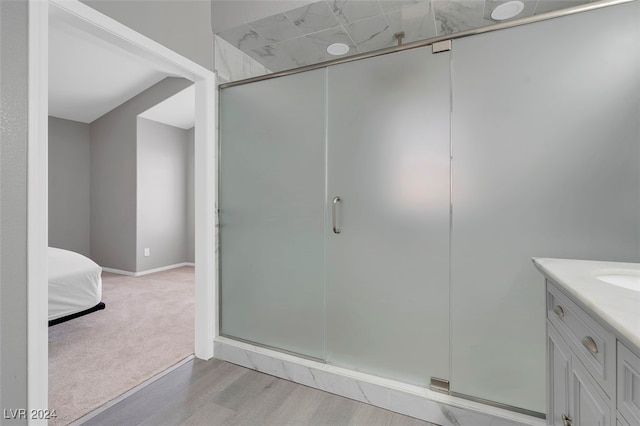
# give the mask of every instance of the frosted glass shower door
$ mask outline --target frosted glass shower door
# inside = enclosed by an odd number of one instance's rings
[[[423,386],[427,385],[431,376],[449,379],[449,228],[450,206],[450,52],[432,54],[430,47],[402,52],[334,66],[328,69],[328,211],[330,224],[327,234],[327,264],[326,317],[327,361],[333,364]]]
[[[325,216],[325,70],[319,70],[223,89],[220,94],[221,110],[220,122],[221,164],[219,192],[220,215],[221,309],[221,334],[316,358],[324,358],[324,238]]]

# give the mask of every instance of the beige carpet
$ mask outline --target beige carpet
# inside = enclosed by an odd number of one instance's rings
[[[103,272],[103,301],[106,305],[106,309],[49,328],[49,410],[56,410],[58,418],[49,424],[58,425],[67,424],[120,395],[156,374],[164,370],[193,353],[194,341],[194,267],[182,267],[167,271],[134,278]]]

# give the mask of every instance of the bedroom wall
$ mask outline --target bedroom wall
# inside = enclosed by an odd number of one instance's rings
[[[138,223],[137,230],[137,264],[136,271],[145,271],[171,265],[187,262],[187,181],[188,131],[176,127],[138,117],[137,180],[138,205],[137,212]],[[144,256],[144,248],[150,249],[150,256]]]
[[[71,250],[90,257],[90,151],[91,144],[89,124],[53,117],[49,117],[49,186],[49,246]]]
[[[154,105],[189,86],[193,82],[180,78],[170,77],[165,79],[91,123],[91,220],[91,258],[103,267],[132,272],[136,271],[136,235],[137,203],[136,194],[137,178],[136,174],[137,166],[136,154],[137,146],[137,115]]]
[[[27,78],[28,64],[27,21],[28,3],[23,1],[4,1],[0,2],[0,122],[0,209],[0,407],[5,408],[27,408],[27,258],[27,132],[28,116],[27,109],[28,87]],[[8,424],[27,424],[26,420],[11,421],[3,420]]]
[[[187,254],[186,261],[191,263],[195,262],[195,195],[194,197],[195,180],[194,167],[195,153],[194,149],[195,145],[195,127],[188,130],[187,151]]]

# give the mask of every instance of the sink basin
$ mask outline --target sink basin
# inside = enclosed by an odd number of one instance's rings
[[[611,274],[599,275],[595,277],[603,282],[627,289],[638,291],[640,292],[640,275],[624,274]]]

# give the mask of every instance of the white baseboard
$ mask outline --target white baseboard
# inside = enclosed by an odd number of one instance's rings
[[[101,267],[104,272],[114,273],[115,274],[129,276],[135,276],[135,273],[130,271],[126,271],[112,268],[105,267]]]
[[[214,341],[214,357],[268,374],[318,389],[443,426],[543,426],[547,423],[542,419],[495,407],[404,383],[338,367],[218,336]]]
[[[122,275],[136,277],[154,273],[161,272],[185,266],[189,266],[194,267],[196,263],[190,262],[184,262],[180,263],[166,266],[144,271],[134,272],[105,267],[101,267],[103,271],[117,274]]]

